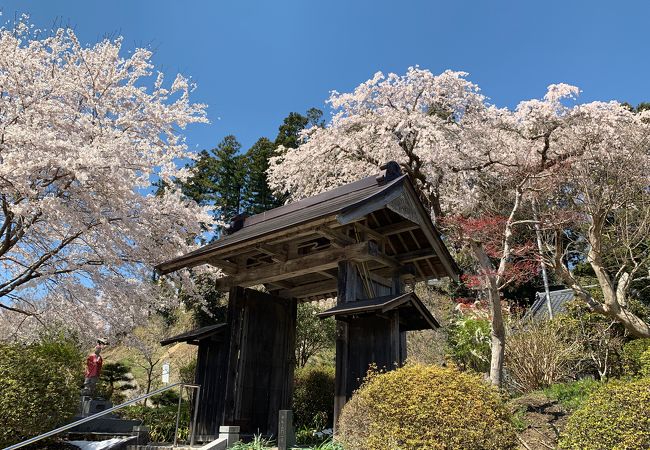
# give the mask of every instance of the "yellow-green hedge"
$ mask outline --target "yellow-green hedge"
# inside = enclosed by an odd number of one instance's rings
[[[627,375],[633,376],[644,375],[650,375],[650,368],[648,355],[643,356],[650,351],[650,338],[637,338],[625,344],[623,350],[623,358],[625,373]]]
[[[371,374],[342,411],[337,432],[339,438],[347,450],[448,449],[476,450],[481,449],[510,449],[515,447],[515,434],[510,422],[510,416],[498,393],[477,375],[461,372],[454,368],[418,365],[408,365],[397,370],[380,374]]]
[[[650,448],[650,378],[643,378],[633,381],[618,380],[609,382],[591,394],[578,410],[571,415],[560,441],[560,447],[564,449],[589,450],[625,450],[646,449]]]

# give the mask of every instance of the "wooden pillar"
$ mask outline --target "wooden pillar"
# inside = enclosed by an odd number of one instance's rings
[[[395,315],[391,322],[390,339],[392,350],[391,354],[393,362],[398,366],[402,366],[406,360],[407,354],[406,332],[400,332],[399,324],[400,322],[399,315],[399,311],[395,311]],[[396,270],[393,275],[392,280],[392,295],[402,295],[405,291],[405,284],[402,275],[402,270]]]
[[[229,292],[228,313],[229,344],[226,380],[225,401],[225,409],[224,413],[223,424],[228,425],[235,425],[237,415],[235,410],[238,403],[237,399],[240,389],[240,378],[238,375],[240,371],[240,352],[242,344],[242,337],[244,314],[244,289],[240,287],[232,287]]]
[[[216,439],[219,428],[222,424],[224,408],[225,388],[228,354],[227,333],[222,334],[200,341],[198,348],[198,353],[195,379],[195,383],[201,386],[199,400],[193,394],[192,411],[193,411],[195,401],[199,401],[196,425],[196,439],[204,442]]]
[[[392,279],[392,290],[391,294],[398,295],[399,295],[405,292],[405,284],[402,278],[400,273],[396,271],[393,276]]]
[[[343,407],[347,401],[347,389],[349,381],[349,347],[348,324],[341,321],[337,321],[336,326],[336,351],[335,384],[334,417],[334,425],[336,430],[338,418]],[[358,288],[357,279],[357,270],[355,264],[351,261],[340,261],[338,265],[337,304],[342,304],[356,301]]]
[[[398,310],[393,310],[390,319],[390,340],[389,338],[390,346],[390,362],[391,366],[387,368],[391,370],[400,365],[401,359],[401,339],[399,325],[400,325],[399,312]]]
[[[407,352],[407,336],[406,331],[402,331],[404,332],[400,332],[400,366],[404,365],[406,361],[408,355]]]

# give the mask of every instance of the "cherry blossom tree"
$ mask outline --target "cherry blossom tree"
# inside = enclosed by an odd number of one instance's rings
[[[538,195],[546,246],[544,255],[546,264],[594,311],[621,323],[629,333],[639,337],[650,337],[649,317],[639,316],[639,308],[634,308],[633,300],[648,302],[649,293],[647,288],[650,277],[650,128],[647,112],[636,113],[621,104],[596,102],[574,107],[572,120],[564,122],[554,134],[548,150],[558,153],[574,153],[580,156],[567,159],[550,172],[549,178],[539,185]],[[577,263],[586,263],[593,273],[599,287],[597,296],[571,269]]]
[[[37,321],[58,323],[95,332],[118,332],[130,328],[161,300],[151,279],[152,265],[191,248],[203,222],[210,223],[210,217],[194,203],[188,201],[172,190],[154,195],[150,186],[158,180],[172,186],[172,180],[187,175],[176,167],[178,159],[190,157],[181,132],[188,124],[206,122],[205,105],[190,102],[189,96],[194,86],[180,74],[168,84],[161,72],[154,73],[150,50],[137,49],[123,57],[122,39],[105,40],[91,46],[82,46],[71,29],[59,29],[49,33],[35,32],[24,20],[12,29],[0,29],[0,317],[5,336]]]
[[[509,111],[489,105],[477,86],[467,80],[465,73],[448,71],[436,76],[420,68],[410,68],[404,76],[378,74],[348,94],[332,93],[329,102],[335,113],[331,122],[326,128],[305,129],[303,145],[274,159],[269,174],[270,181],[278,190],[286,190],[296,197],[304,197],[376,172],[379,165],[388,160],[396,160],[411,175],[422,201],[430,210],[434,221],[443,226],[443,218],[451,214],[472,219],[485,214],[488,195],[497,186],[506,187],[499,195],[499,202],[491,201],[489,206],[498,208],[490,214],[506,215],[507,220],[500,222],[498,268],[494,267],[484,244],[479,237],[473,236],[468,242],[480,268],[481,280],[490,300],[492,327],[492,352],[491,379],[496,385],[501,383],[505,337],[501,307],[500,292],[509,282],[505,275],[513,252],[513,230],[528,177],[517,170],[525,140],[515,131],[516,121]],[[511,185],[519,186],[519,191],[511,189]]]
[[[379,73],[350,93],[333,92],[329,100],[335,114],[326,128],[313,128],[303,131],[303,145],[294,150],[289,149],[272,161],[268,179],[276,189],[290,192],[295,197],[305,197],[372,173],[386,160],[396,160],[413,179],[422,201],[430,209],[433,219],[459,247],[464,246],[470,250],[476,265],[475,278],[489,300],[492,329],[492,355],[490,376],[493,383],[501,384],[505,336],[501,307],[501,293],[508,285],[538,273],[540,255],[534,249],[534,206],[549,201],[545,196],[551,186],[561,186],[567,179],[566,166],[584,157],[586,147],[583,140],[575,139],[578,127],[597,127],[593,116],[610,114],[602,103],[566,106],[580,92],[576,87],[563,84],[551,85],[543,98],[521,102],[514,111],[489,104],[476,85],[468,81],[465,73],[448,71],[436,76],[420,68],[410,68],[404,76]]]

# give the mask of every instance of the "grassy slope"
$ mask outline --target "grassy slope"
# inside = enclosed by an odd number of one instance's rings
[[[162,386],[162,364],[168,362],[171,368],[170,383],[179,382],[179,368],[187,364],[196,358],[197,347],[183,343],[179,343],[156,349],[156,356],[160,358],[160,362],[156,365],[152,388],[154,389]],[[144,368],[140,366],[144,361],[139,351],[119,342],[116,346],[108,346],[103,353],[105,363],[121,362],[131,368],[131,372],[138,386],[136,390],[129,392],[129,396],[134,396],[143,392],[146,385],[146,373]],[[194,327],[191,315],[183,312],[178,312],[178,319],[174,325],[161,330],[165,336],[170,336],[190,330]]]

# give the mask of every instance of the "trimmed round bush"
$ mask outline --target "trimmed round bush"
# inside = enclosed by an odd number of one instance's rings
[[[412,364],[393,371],[379,374],[371,373],[344,408],[339,419],[338,438],[348,450],[423,449],[463,449],[467,450],[490,449],[501,450],[515,448],[516,438],[510,419],[510,415],[497,391],[491,386],[485,383],[479,375],[462,372],[453,368]]]
[[[567,449],[594,450],[617,450],[650,448],[650,378],[642,378],[632,381],[616,380],[610,382],[593,392],[578,410],[571,415],[560,441],[560,448]]]
[[[333,419],[334,389],[335,376],[333,367],[317,366],[306,366],[296,371],[295,378],[293,401],[294,420],[297,428],[301,428],[306,427],[316,429],[322,429],[332,425]]]

